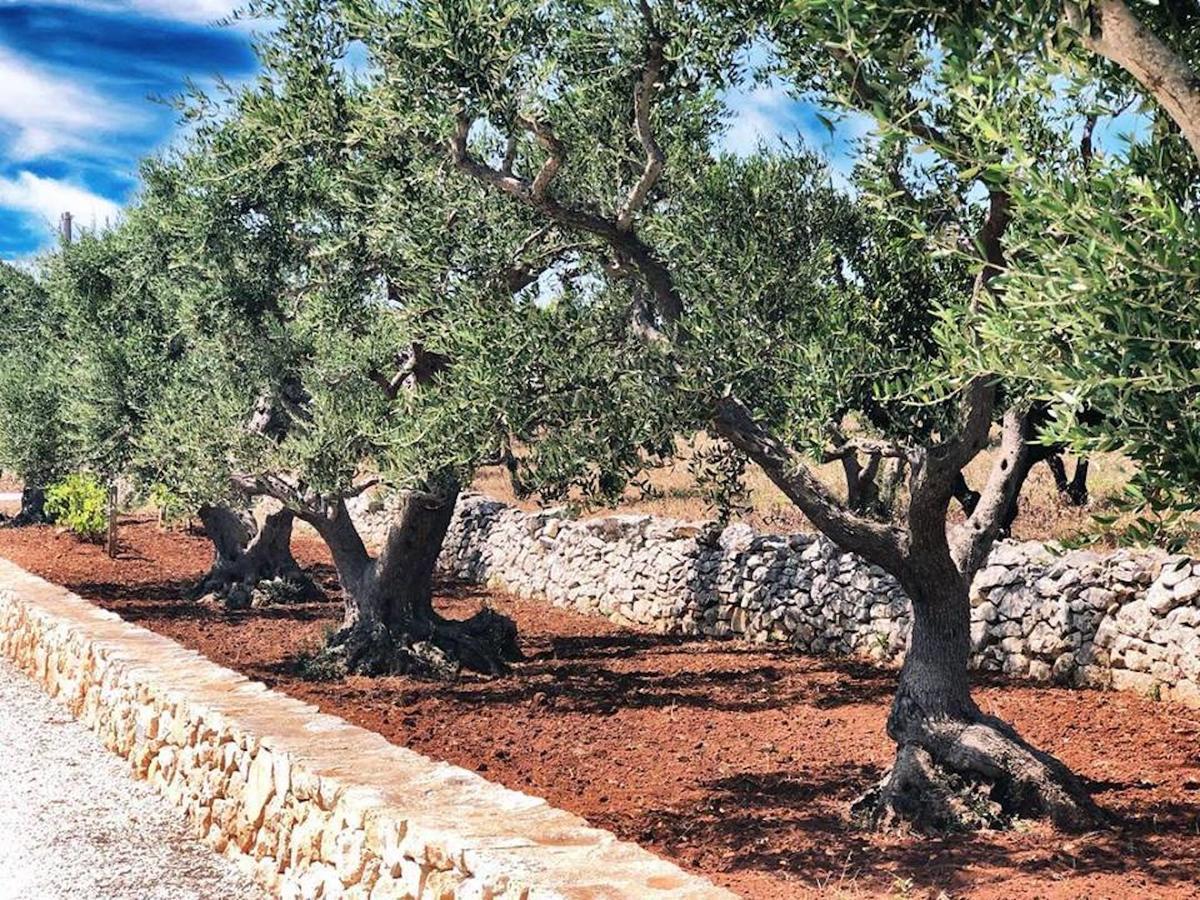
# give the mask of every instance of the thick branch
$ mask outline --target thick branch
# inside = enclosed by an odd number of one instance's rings
[[[758,465],[785,495],[789,497],[822,532],[844,549],[858,554],[867,560],[890,571],[897,571],[904,540],[897,528],[855,514],[845,509],[815,476],[799,455],[765,431],[753,418],[749,410],[736,398],[729,397],[718,402],[714,418],[716,429],[721,435]]]
[[[324,517],[344,501],[358,496],[382,482],[378,477],[368,478],[341,491],[328,495],[321,495],[305,487],[299,482],[284,476],[265,474],[235,473],[230,476],[232,484],[248,496],[267,496],[279,501],[303,519],[310,522],[315,517]]]
[[[849,439],[826,451],[821,462],[828,463],[853,457],[860,453],[879,459],[887,458],[908,459],[910,455],[910,451],[893,443],[865,438]]]
[[[1124,0],[1091,0],[1087,15],[1079,2],[1065,2],[1064,9],[1068,23],[1078,32],[1085,47],[1119,66],[1133,76],[1163,108],[1180,129],[1196,156],[1200,161],[1200,78],[1187,62],[1140,22]]]
[[[1005,415],[999,456],[994,460],[988,481],[974,510],[964,525],[956,529],[951,541],[951,551],[958,570],[969,579],[984,562],[1005,520],[1005,516],[1022,484],[1025,458],[1030,453],[1031,419],[1025,410],[1010,409]]]
[[[976,239],[985,259],[985,264],[978,275],[974,290],[973,304],[978,304],[981,293],[995,277],[1002,273],[1006,262],[1003,246],[1003,237],[1011,220],[1011,198],[1007,192],[993,189],[989,194],[989,206],[988,213]]]
[[[297,511],[311,512],[309,498],[305,497],[298,485],[280,476],[270,475],[256,475],[248,473],[233,473],[230,482],[249,497],[264,496],[270,497]]]
[[[650,110],[657,91],[664,63],[664,50],[662,40],[653,36],[647,44],[647,62],[634,94],[635,129],[647,158],[642,175],[631,191],[618,213],[616,223],[618,230],[626,232],[631,230],[634,216],[644,205],[651,190],[661,176],[666,160],[665,155],[657,141],[650,122]]]
[[[549,126],[544,123],[522,117],[517,120],[521,126],[534,135],[539,144],[547,152],[547,157],[529,189],[531,200],[538,201],[544,198],[548,189],[565,162],[566,152],[565,147]]]
[[[355,525],[344,500],[339,499],[326,505],[324,509],[318,512],[310,510],[299,515],[317,531],[329,549],[344,590],[353,596],[361,591],[369,578],[374,575],[376,567]]]
[[[539,174],[538,180],[532,183],[489,166],[472,156],[468,144],[470,120],[460,115],[449,145],[451,160],[458,169],[472,178],[497,189],[534,209],[556,224],[566,229],[586,232],[604,241],[619,259],[626,259],[638,270],[651,290],[658,313],[665,322],[673,324],[682,316],[683,306],[670,272],[647,245],[633,231],[622,231],[614,222],[586,209],[561,203],[544,190],[548,186],[546,165]],[[543,135],[552,134],[546,126],[537,126]],[[551,151],[552,155],[557,152],[559,161],[566,156],[560,149]],[[539,188],[538,181],[546,181]]]

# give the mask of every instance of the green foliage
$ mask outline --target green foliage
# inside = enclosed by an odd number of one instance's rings
[[[776,434],[819,455],[850,418],[860,430],[917,440],[944,423],[945,409],[935,404],[913,404],[906,399],[918,384],[935,376],[938,353],[933,330],[938,311],[961,304],[968,271],[963,259],[915,252],[907,229],[869,199],[875,172],[866,166],[857,174],[858,200],[834,186],[822,161],[803,151],[762,152],[744,160],[726,156],[710,164],[682,212],[655,222],[690,303],[689,332],[695,391],[707,384],[725,386],[755,408]]]
[[[61,319],[36,277],[0,263],[0,357],[5,362],[0,368],[0,467],[14,472],[29,485],[45,485],[60,477],[69,465],[62,399],[64,386],[60,383]]]
[[[107,492],[102,484],[90,473],[73,473],[46,489],[46,510],[53,519],[84,540],[98,542],[105,536],[107,525]]]
[[[195,508],[169,487],[162,483],[151,484],[146,498],[158,512],[162,521],[172,523],[182,522],[191,517]]]

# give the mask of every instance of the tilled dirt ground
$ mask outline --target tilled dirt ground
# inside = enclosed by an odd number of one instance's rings
[[[1034,743],[1055,753],[1090,780],[1099,800],[1124,820],[1119,830],[1070,837],[1033,824],[1008,833],[929,837],[880,836],[859,831],[847,819],[848,802],[881,776],[893,752],[883,728],[895,673],[848,659],[815,658],[734,642],[696,642],[632,631],[540,603],[446,585],[440,602],[451,614],[464,616],[486,601],[517,620],[528,659],[509,677],[490,680],[467,676],[450,685],[395,678],[309,683],[297,675],[297,656],[315,648],[341,614],[336,602],[232,613],[194,605],[183,596],[210,561],[207,541],[191,534],[162,532],[148,522],[123,527],[124,552],[118,561],[51,529],[0,530],[0,554],[143,625],[408,747],[474,770],[510,787],[539,795],[751,898],[858,897],[1111,898],[1200,897],[1200,712],[1132,695],[985,680],[976,691],[984,709],[1012,721]],[[320,543],[298,536],[295,550],[334,595],[336,583]]]

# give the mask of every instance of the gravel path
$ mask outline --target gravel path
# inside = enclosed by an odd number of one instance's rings
[[[230,862],[190,836],[182,817],[146,783],[132,779],[123,760],[104,749],[92,734],[6,660],[0,658],[0,897],[4,900],[55,900],[74,897],[83,900],[190,900],[263,898],[262,892]]]

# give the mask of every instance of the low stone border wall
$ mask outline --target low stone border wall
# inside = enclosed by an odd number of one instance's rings
[[[441,561],[443,568],[463,579],[549,600],[554,604],[667,633],[739,637],[758,642],[781,642],[811,653],[861,654],[892,663],[902,660],[910,628],[909,602],[892,577],[816,535],[760,535],[743,525],[731,525],[714,540],[707,540],[703,525],[632,515],[574,521],[555,511],[526,513],[472,494],[460,500]],[[1159,552],[1071,552],[1057,556],[1040,543],[999,543],[972,587],[973,664],[981,669],[1065,683],[1109,686],[1200,704],[1200,562]],[[371,516],[363,511],[364,529],[370,534],[386,516],[386,509]]]
[[[507,790],[465,770],[431,760],[252,681],[0,560],[0,650],[60,699],[115,752],[128,759],[136,776],[149,779],[215,848],[251,867],[264,885],[284,898],[435,898],[439,900],[532,900],[536,898],[732,898],[731,894],[534,797]]]

